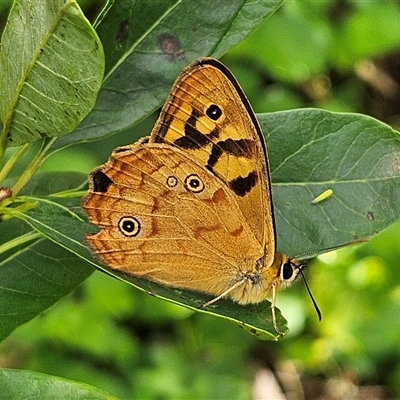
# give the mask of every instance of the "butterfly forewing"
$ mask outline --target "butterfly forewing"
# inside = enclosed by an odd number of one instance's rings
[[[181,149],[199,165],[205,168],[220,179],[230,191],[235,199],[244,218],[250,226],[256,238],[265,250],[264,266],[269,266],[273,262],[275,250],[275,236],[268,162],[264,139],[257,120],[243,92],[232,74],[218,61],[211,59],[202,59],[187,67],[176,81],[150,137],[150,141],[158,143],[167,143]]]

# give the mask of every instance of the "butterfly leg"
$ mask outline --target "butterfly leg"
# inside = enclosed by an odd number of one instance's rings
[[[237,282],[220,295],[214,298],[200,306],[199,308],[205,308],[219,300],[226,296],[228,294],[235,289],[241,285],[246,282],[246,278],[243,279]]]
[[[275,310],[276,306],[275,301],[276,303],[276,286],[274,285],[272,285],[272,293],[271,306],[272,320],[274,328],[278,334],[283,335],[283,332],[281,332],[277,324],[276,318],[276,314]]]

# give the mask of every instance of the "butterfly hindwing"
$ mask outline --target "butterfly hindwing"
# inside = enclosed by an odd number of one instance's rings
[[[210,172],[191,160],[183,151],[164,144],[140,144],[117,149],[113,154],[108,163],[91,173],[91,188],[84,201],[84,207],[92,222],[101,228],[100,232],[88,237],[88,243],[103,264],[114,269],[177,287],[187,287],[204,292],[221,293],[233,285],[241,271],[252,270],[262,255],[263,250],[239,210],[236,202],[223,183]]]

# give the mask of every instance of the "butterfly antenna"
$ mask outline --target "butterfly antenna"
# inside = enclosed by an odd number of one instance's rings
[[[316,312],[318,316],[319,321],[323,320],[322,319],[322,315],[320,310],[313,296],[306,279],[304,274],[302,270],[304,266],[304,264],[303,264],[299,266],[299,271],[304,281],[307,291],[312,302]]]

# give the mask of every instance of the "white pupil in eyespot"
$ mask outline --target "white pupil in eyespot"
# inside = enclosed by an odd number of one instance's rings
[[[141,227],[140,223],[138,219],[134,217],[124,217],[119,220],[118,226],[122,234],[128,237],[132,237],[137,236],[141,229]]]
[[[207,108],[206,113],[206,115],[211,119],[215,121],[219,119],[221,117],[222,113],[222,112],[221,108],[214,104],[212,104]]]
[[[199,177],[199,176],[195,174],[190,174],[192,175],[187,176],[185,180],[185,185],[187,189],[195,193],[198,193],[204,190],[204,185],[202,181]]]
[[[200,186],[200,184],[198,180],[196,179],[192,179],[189,184],[190,184],[191,187],[196,188]]]

